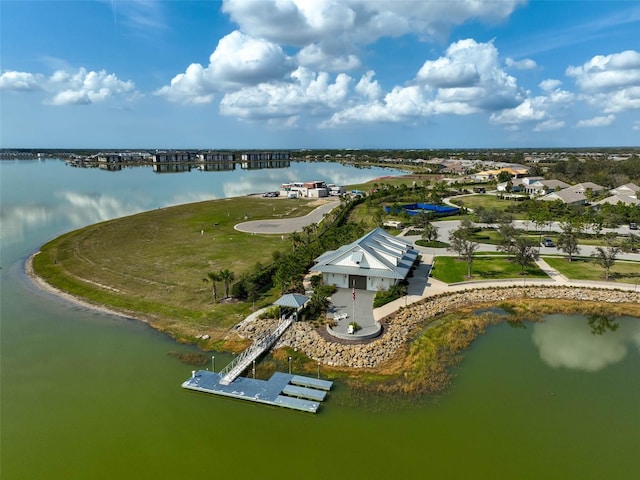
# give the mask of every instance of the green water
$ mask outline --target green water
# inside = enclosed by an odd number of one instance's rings
[[[354,402],[347,387],[338,383],[317,416],[189,392],[179,387],[193,369],[167,354],[171,351],[195,351],[193,347],[181,345],[135,321],[105,315],[67,304],[34,289],[24,276],[22,263],[27,254],[56,232],[70,228],[69,195],[39,193],[55,206],[52,214],[43,213],[20,225],[24,212],[37,213],[39,206],[17,201],[27,210],[5,211],[22,189],[29,196],[28,179],[6,183],[2,175],[3,236],[9,223],[15,237],[3,237],[0,302],[0,476],[3,480],[24,479],[294,478],[314,479],[349,478],[636,479],[638,474],[638,441],[640,429],[640,319],[618,318],[619,329],[592,336],[586,317],[553,315],[544,323],[517,329],[505,324],[492,328],[474,344],[455,371],[456,378],[448,393],[434,399],[419,399],[411,405],[400,405],[392,398],[361,398]],[[90,201],[82,201],[82,222],[93,218]],[[219,370],[231,358],[216,353],[216,366]],[[102,176],[102,172],[73,172],[74,175]],[[102,200],[94,202],[96,210],[112,204]]]
[[[640,321],[630,318],[619,319],[620,329],[597,337],[591,335],[585,317],[552,317],[544,326],[571,325],[575,336],[601,341],[610,335],[611,343],[624,347],[624,357],[594,372],[547,365],[532,338],[540,325],[517,330],[505,324],[491,329],[467,353],[451,389],[441,397],[394,409],[393,399],[372,398],[355,408],[345,387],[338,384],[317,416],[183,391],[179,386],[192,369],[167,354],[171,350],[190,351],[191,347],[179,345],[137,322],[99,314],[55,301],[19,283],[3,289],[3,315],[15,316],[20,322],[2,323],[2,478],[183,478],[189,475],[220,475],[247,478],[259,473],[263,478],[346,478],[349,471],[371,478],[414,478],[428,474],[438,478],[635,478],[637,440],[640,429],[640,389],[639,364]],[[31,311],[23,317],[4,301],[7,296],[17,299],[28,295]],[[230,360],[217,354],[217,366]]]

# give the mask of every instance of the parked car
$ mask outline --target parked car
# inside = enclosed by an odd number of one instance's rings
[[[633,222],[629,224],[629,229],[632,230],[638,230],[638,227],[637,223]]]
[[[544,238],[542,241],[542,245],[545,247],[555,247],[555,245],[553,241],[549,238]]]

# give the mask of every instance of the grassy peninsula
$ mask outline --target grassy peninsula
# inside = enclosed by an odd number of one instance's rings
[[[272,263],[275,252],[291,251],[292,243],[288,236],[274,235],[254,235],[237,231],[233,226],[245,220],[290,218],[305,215],[318,205],[312,200],[292,200],[255,197],[238,197],[163,208],[96,224],[67,233],[45,244],[33,261],[34,273],[52,286],[95,305],[102,306],[143,320],[181,341],[194,341],[197,334],[208,333],[212,338],[208,346],[223,338],[231,327],[251,312],[252,303],[227,301],[213,303],[211,282],[205,280],[208,272],[230,269],[237,279],[260,264]],[[256,301],[256,307],[269,304],[277,298],[278,291],[264,292]]]

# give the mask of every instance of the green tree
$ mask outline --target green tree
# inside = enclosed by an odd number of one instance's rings
[[[511,174],[505,170],[501,170],[503,171],[500,171],[497,177],[497,181],[498,183],[502,183],[509,182],[512,178]]]
[[[291,232],[290,238],[292,242],[292,248],[295,253],[296,248],[303,242],[303,239],[300,233],[296,231],[295,230],[292,234]]]
[[[471,277],[471,273],[473,261],[473,255],[480,245],[472,240],[472,232],[473,224],[468,220],[466,219],[461,221],[460,226],[455,230],[451,231],[449,238],[450,246],[447,248],[458,253],[458,257],[466,260],[468,269],[467,277]]]
[[[628,234],[630,235],[622,242],[621,248],[623,252],[630,253],[634,252],[640,248],[640,236],[632,234]]]
[[[521,236],[520,232],[513,226],[512,222],[502,222],[497,231],[500,237],[499,243],[496,248],[497,250],[505,253],[509,256],[515,256],[517,249],[516,240]]]
[[[514,247],[514,259],[521,267],[521,273],[524,274],[525,268],[534,264],[537,259],[538,259],[539,255],[538,251],[534,242],[522,236],[518,236],[515,240]]]
[[[581,232],[581,225],[576,225],[570,222],[563,222],[560,226],[562,231],[557,240],[557,246],[559,250],[569,255],[568,261],[573,261],[573,256],[579,253],[580,249],[578,245],[578,239]]]
[[[611,235],[607,234],[607,246],[603,247],[600,246],[596,247],[596,251],[592,255],[597,263],[605,269],[605,280],[609,279],[610,268],[614,265],[621,250],[621,248],[613,243],[614,241],[615,234]]]
[[[235,277],[234,272],[231,271],[227,269],[223,269],[225,270],[220,271],[219,276],[220,274],[221,279],[224,283],[225,289],[225,298],[228,298],[229,296],[230,283]]]
[[[208,278],[203,279],[203,281],[211,281],[212,285],[212,295],[214,303],[217,301],[217,282],[221,281],[222,279],[220,273],[216,272],[208,272],[207,275]]]
[[[317,317],[324,313],[328,308],[330,303],[326,296],[320,291],[315,291],[310,298],[307,306],[307,310],[312,317]]]
[[[428,221],[423,227],[421,238],[427,242],[431,242],[437,240],[438,234],[438,228]]]

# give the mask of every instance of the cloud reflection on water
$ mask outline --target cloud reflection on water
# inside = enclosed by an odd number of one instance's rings
[[[25,231],[30,228],[34,228],[47,222],[51,216],[51,209],[41,205],[34,205],[28,206],[24,205],[16,206],[3,207],[0,216],[0,241],[3,243],[12,243],[24,241],[25,235]]]
[[[596,372],[610,365],[621,361],[627,355],[629,347],[634,345],[640,349],[640,323],[633,321],[622,322],[616,331],[608,331],[601,335],[593,335],[585,318],[581,316],[569,316],[560,318],[552,318],[542,323],[535,324],[533,328],[532,339],[539,351],[540,357],[546,364],[554,368],[565,368],[592,372]]]

